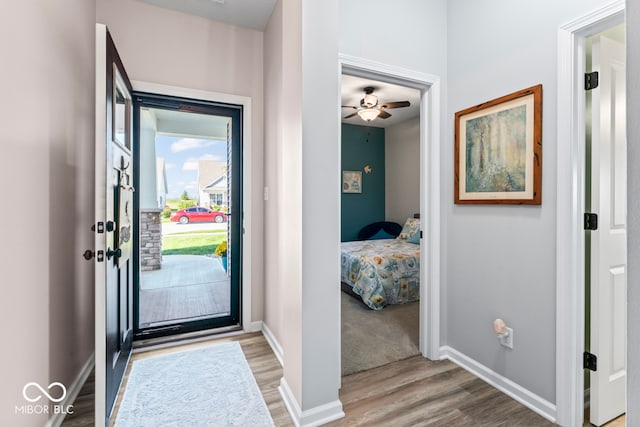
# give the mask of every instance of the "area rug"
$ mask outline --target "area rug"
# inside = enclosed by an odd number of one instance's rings
[[[186,351],[138,360],[133,362],[123,399],[117,414],[116,427],[248,426],[274,426],[267,407],[240,346],[236,341]]]
[[[419,354],[419,302],[387,306],[379,311],[371,310],[358,300],[341,291],[342,315],[342,333],[341,337],[342,351],[342,375],[347,375],[411,357]]]

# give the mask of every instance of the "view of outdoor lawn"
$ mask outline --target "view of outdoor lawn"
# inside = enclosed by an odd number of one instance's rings
[[[226,224],[200,223],[178,224],[172,223],[169,218],[170,213],[181,209],[181,206],[188,207],[197,206],[197,200],[189,198],[185,190],[184,198],[180,199],[167,199],[166,203],[166,207],[162,214],[162,255],[208,255],[213,254],[218,245],[227,239],[227,228]]]

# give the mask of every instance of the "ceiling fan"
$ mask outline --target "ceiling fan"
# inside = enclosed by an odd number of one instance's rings
[[[360,106],[341,106],[344,108],[349,108],[357,110],[357,111],[344,117],[345,119],[353,117],[357,115],[365,121],[370,122],[378,117],[385,119],[391,117],[391,114],[386,111],[386,109],[401,108],[410,106],[410,101],[405,101],[389,102],[380,104],[377,96],[373,94],[375,88],[371,86],[368,86],[363,89],[365,93],[364,97],[360,102]]]

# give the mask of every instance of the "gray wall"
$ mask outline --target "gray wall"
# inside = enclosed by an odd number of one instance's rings
[[[628,278],[627,359],[627,426],[640,426],[640,285],[640,222],[640,169],[636,167],[628,167]],[[640,70],[640,4],[636,2],[626,2],[627,35],[627,111],[632,112],[640,111],[640,83],[637,77]],[[640,161],[640,122],[629,113],[628,128],[628,165],[637,165]]]
[[[413,217],[413,213],[420,213],[420,118],[413,118],[386,128],[385,150],[386,184],[385,216],[387,221],[392,221],[403,225],[407,218]]]
[[[0,425],[22,427],[44,425],[47,416],[15,415],[14,406],[26,404],[21,391],[28,382],[34,381],[46,386],[56,380],[69,387],[92,354],[94,341],[93,294],[93,267],[80,256],[84,250],[93,246],[93,235],[89,228],[93,222],[94,96],[95,6],[93,2],[82,0],[65,0],[55,3],[47,0],[19,1],[0,2],[0,51],[3,55],[0,84],[4,100],[0,105],[2,121],[1,143],[3,150],[0,180],[3,184],[3,204],[0,215],[3,242],[0,248],[0,271],[2,275],[2,296],[0,300],[0,323],[5,326],[0,364]]]
[[[517,2],[506,0],[453,0],[448,2],[448,57],[449,81],[448,120],[443,142],[443,175],[444,216],[448,218],[444,235],[447,245],[445,336],[446,344],[547,400],[555,403],[555,370],[556,252],[556,191],[557,39],[559,25],[608,3],[604,0]],[[543,177],[542,206],[453,205],[453,118],[454,112],[539,83],[543,83]],[[514,351],[506,350],[498,345],[490,323],[497,317],[502,317],[514,330]]]

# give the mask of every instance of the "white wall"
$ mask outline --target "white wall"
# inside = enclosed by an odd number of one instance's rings
[[[640,289],[637,285],[640,281],[640,170],[636,167],[628,167],[628,174],[628,270],[627,345],[627,411],[626,422],[628,426],[640,426]],[[627,111],[640,112],[640,83],[637,78],[640,67],[640,5],[636,2],[626,2],[627,80]],[[640,121],[629,116],[627,131],[628,164],[637,165],[640,161]]]
[[[444,236],[447,241],[445,336],[446,344],[550,402],[555,402],[556,253],[556,167],[557,65],[556,60],[558,29],[560,25],[607,3],[602,0],[543,1],[532,3],[503,0],[450,0],[448,4],[448,65],[449,75],[448,120],[443,142],[442,177],[444,216],[448,218]],[[543,83],[543,177],[541,206],[453,205],[453,116],[457,111],[539,83]],[[490,322],[501,316],[514,330],[514,350],[506,350],[497,344]]]
[[[401,225],[415,213],[420,213],[420,117],[411,119],[386,128],[385,139],[385,185],[386,191],[385,212],[386,220],[396,222]]]
[[[282,129],[284,96],[283,91],[283,6],[281,1],[277,1],[264,34],[264,90],[265,98],[270,100],[270,108],[265,110],[264,123],[264,184],[268,192],[268,199],[264,203],[264,270],[265,278],[264,303],[265,307],[264,322],[271,331],[278,342],[282,343],[282,321],[283,317],[281,296],[284,292],[280,265],[279,263],[283,255],[282,228],[287,226],[282,222],[286,213],[282,204],[280,173],[282,169],[282,157],[284,153],[282,147]]]
[[[302,3],[302,186],[302,262],[303,368],[303,410],[337,402],[340,383],[340,290],[338,284],[340,280],[339,258],[340,219],[340,111],[336,108],[340,103],[340,78],[338,64],[338,0],[326,0],[322,2],[306,1]]]
[[[122,59],[130,79],[173,86],[252,97],[252,145],[244,148],[251,150],[252,158],[252,240],[251,266],[252,274],[252,320],[260,320],[263,316],[263,205],[262,197],[263,179],[263,32],[239,27],[165,9],[134,0],[97,0],[97,21],[107,25]]]
[[[348,54],[363,58],[434,75],[444,78],[446,74],[447,40],[447,2],[443,0],[404,0],[391,2],[384,0],[349,0],[340,2],[339,50],[341,54]],[[372,39],[372,32],[379,36]]]
[[[140,176],[139,191],[140,203],[139,207],[142,209],[156,209],[159,207],[158,202],[157,170],[156,147],[156,132],[157,128],[155,116],[151,111],[143,112],[140,116]]]
[[[339,377],[339,287],[331,285],[339,282],[338,250],[339,234],[339,110],[339,78],[337,64],[337,1],[319,3],[282,0],[277,3],[265,33],[265,94],[271,101],[265,116],[265,185],[269,187],[269,200],[265,203],[266,261],[265,323],[284,350],[284,374],[281,391],[294,419],[302,425],[342,414],[338,399]],[[308,410],[322,408],[318,413]],[[335,268],[325,268],[333,263]],[[304,193],[314,197],[303,197]]]
[[[44,425],[47,416],[16,415],[13,408],[27,403],[22,396],[22,388],[33,380],[45,386],[56,380],[69,387],[93,352],[93,267],[80,256],[84,250],[93,246],[93,235],[90,229],[93,219],[94,97],[95,3],[82,0],[64,0],[53,3],[47,0],[19,1],[0,2],[0,51],[4,57],[0,73],[2,132],[0,137],[3,163],[0,172],[5,204],[0,214],[3,242],[0,248],[0,270],[3,293],[0,299],[0,321],[6,328],[0,362],[0,425],[22,427]]]

